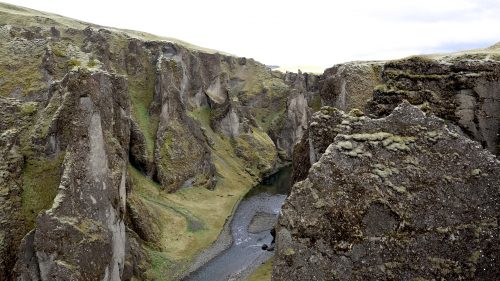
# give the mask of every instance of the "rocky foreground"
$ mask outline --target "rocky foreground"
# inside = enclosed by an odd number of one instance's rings
[[[240,58],[154,35],[105,27],[0,3],[0,199],[0,280],[177,280],[183,277],[197,255],[215,240],[240,199],[260,179],[291,160],[295,184],[285,204],[278,226],[277,251],[273,272],[273,280],[438,280],[473,279],[494,280],[500,278],[498,221],[500,188],[498,155],[500,151],[500,44],[481,50],[436,56],[414,57],[385,62],[354,62],[334,66],[320,75],[276,72],[251,59]]]
[[[311,130],[319,126],[326,126],[336,132],[336,136],[309,171],[307,178],[295,184],[282,210],[279,224],[277,242],[278,251],[274,266],[273,280],[494,280],[500,275],[498,220],[500,209],[500,161],[478,143],[467,138],[457,127],[431,115],[427,115],[418,108],[404,102],[385,118],[374,119],[356,114],[347,114],[326,106],[314,116],[321,121],[311,123]]]
[[[415,57],[385,62],[355,62],[338,65],[325,71],[320,80],[320,94],[323,108],[312,116],[309,128],[293,149],[294,185],[282,211],[278,228],[277,249],[272,280],[497,280],[500,276],[500,250],[498,220],[500,212],[499,150],[500,132],[500,44],[486,49],[443,55]]]

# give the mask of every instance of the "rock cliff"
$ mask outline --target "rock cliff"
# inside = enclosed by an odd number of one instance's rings
[[[244,193],[263,176],[290,160],[292,145],[302,137],[312,111],[309,104],[318,101],[317,76],[277,72],[252,59],[240,58],[195,46],[174,39],[99,26],[6,4],[0,4],[0,110],[3,114],[0,123],[0,188],[0,280],[128,280],[134,276],[141,279],[169,278],[178,279],[194,256],[216,238],[225,220]]]
[[[499,276],[499,258],[498,214],[500,210],[499,182],[500,161],[478,143],[469,139],[458,127],[404,102],[384,118],[374,119],[356,114],[347,114],[326,106],[312,118],[311,130],[321,127],[323,136],[329,136],[320,143],[313,137],[312,159],[319,157],[310,169],[306,179],[295,184],[282,210],[277,231],[277,250],[272,280],[493,280]],[[318,154],[316,148],[326,148]]]
[[[494,155],[500,153],[500,44],[481,50],[444,55],[412,57],[388,62],[351,62],[332,67],[320,75],[277,72],[252,59],[237,57],[172,39],[134,31],[99,26],[7,4],[0,4],[0,197],[0,280],[180,280],[196,256],[216,239],[236,204],[263,177],[292,160],[295,185],[279,219],[277,254],[273,275],[275,280],[388,279],[493,279],[500,275],[498,262],[499,164]]]

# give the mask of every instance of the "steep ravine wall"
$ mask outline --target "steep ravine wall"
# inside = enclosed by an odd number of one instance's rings
[[[303,138],[294,147],[292,160],[294,185],[282,211],[278,228],[277,251],[272,276],[273,280],[432,280],[493,280],[499,276],[498,235],[499,185],[497,177],[499,169],[498,153],[500,124],[499,89],[500,50],[498,43],[490,48],[444,55],[411,57],[395,61],[379,62],[355,62],[338,65],[325,71],[319,80],[319,93],[324,107],[313,115]]]
[[[354,62],[335,66],[321,75],[276,72],[251,59],[234,57],[173,40],[136,32],[113,29],[0,3],[0,204],[0,280],[132,280],[178,280],[197,254],[216,239],[226,219],[240,199],[258,180],[284,163],[293,160],[295,181],[309,179],[317,188],[334,180],[322,170],[312,175],[326,151],[342,132],[362,133],[362,127],[390,114],[404,99],[430,115],[425,118],[411,107],[408,113],[428,121],[446,136],[458,143],[470,146],[474,154],[485,161],[491,156],[465,138],[471,138],[498,155],[499,110],[498,103],[499,57],[495,46],[482,53],[451,55],[447,57],[416,57],[387,62]],[[304,221],[297,222],[290,203],[280,226],[292,234],[280,235],[301,247],[305,236],[297,235],[297,227],[304,227],[313,237],[311,244],[320,241],[310,229],[309,210],[298,195],[297,208],[303,208]],[[318,256],[312,250],[308,261],[294,258],[294,247],[280,247],[277,272],[283,277],[306,267]],[[468,172],[467,184],[489,184],[488,171],[497,169],[496,163],[472,162],[482,167]],[[364,149],[351,148],[343,139],[338,146],[350,157],[368,155]],[[378,177],[397,175],[390,162],[372,169]],[[467,252],[472,262],[464,268],[474,277],[473,269],[485,260],[475,252]],[[391,185],[381,179],[380,186],[389,194],[400,196],[401,186]],[[446,270],[452,265],[440,257],[428,261],[439,270]],[[350,236],[354,220],[345,220],[344,230],[349,244],[358,238]],[[425,146],[441,140],[435,133],[421,129],[430,136],[421,140]],[[482,221],[472,226],[486,229],[481,238],[497,226]],[[372,216],[387,215],[385,207],[366,208]],[[329,192],[313,198],[314,208],[323,209],[321,196],[329,200]],[[336,154],[330,149],[325,165],[336,167]],[[317,244],[320,252],[326,249],[329,263],[338,259],[322,244]],[[476,214],[489,216],[498,205],[493,199],[485,212]],[[325,201],[333,208],[326,215],[342,216],[331,201]],[[398,138],[389,138],[393,147],[404,147]],[[384,143],[389,135],[383,134],[370,141]],[[400,130],[383,123],[383,129],[390,132]],[[473,245],[482,250],[489,247],[481,241]],[[344,240],[332,234],[333,244]],[[342,166],[343,173],[358,172]],[[402,226],[396,234],[409,234]],[[443,163],[452,165],[447,158],[437,158]],[[343,268],[337,268],[337,274],[347,274]],[[352,213],[359,218],[364,208]],[[457,184],[452,176],[443,180]],[[499,184],[492,181],[488,192]],[[372,236],[387,229],[375,229]],[[391,261],[386,267],[398,266]],[[486,262],[492,254],[487,251]],[[403,269],[394,267],[397,274]]]
[[[252,59],[238,58],[183,44],[161,41],[142,34],[105,28],[3,4],[0,8],[0,68],[1,150],[2,207],[0,211],[0,280],[114,280],[178,278],[198,252],[215,240],[226,218],[244,193],[262,177],[291,159],[291,148],[307,128],[313,104],[317,102],[317,77],[313,75],[274,72]]]

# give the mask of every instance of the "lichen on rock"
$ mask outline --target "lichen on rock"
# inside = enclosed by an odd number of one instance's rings
[[[388,117],[377,119],[365,118],[348,127],[342,123],[350,118],[342,112],[335,113],[339,118],[334,122],[329,118],[312,117],[319,123],[310,128],[329,128],[336,136],[322,134],[331,143],[311,167],[306,178],[294,185],[283,207],[277,234],[277,254],[274,261],[273,280],[338,280],[427,279],[495,279],[498,274],[499,263],[497,255],[499,248],[497,216],[500,210],[500,202],[498,194],[500,165],[495,156],[467,137],[456,127],[403,101]],[[371,157],[354,157],[350,154],[359,143],[363,143],[363,152]]]

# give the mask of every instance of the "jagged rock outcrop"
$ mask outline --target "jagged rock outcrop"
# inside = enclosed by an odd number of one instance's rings
[[[368,101],[372,99],[373,90],[380,82],[380,72],[384,62],[350,62],[336,65],[324,71],[319,82],[319,93],[322,101],[322,105],[335,107],[342,110],[347,111],[354,108],[363,109]]]
[[[69,73],[62,82],[54,85],[49,93],[51,97],[46,108],[56,107],[56,113],[48,126],[48,139],[51,152],[64,155],[61,180],[51,208],[43,212],[37,217],[34,230],[25,237],[16,268],[19,280],[122,280],[125,260],[126,236],[124,220],[126,196],[126,183],[130,126],[130,99],[127,93],[127,86],[125,78],[100,72],[93,73],[82,71]]]
[[[293,170],[293,177],[292,181],[295,182],[303,180],[307,177],[310,167],[319,160],[321,156],[331,143],[332,143],[339,132],[337,125],[341,124],[348,127],[352,124],[356,124],[363,119],[363,112],[357,109],[353,109],[347,114],[335,108],[326,106],[314,114],[311,119],[307,132],[299,143],[294,146],[292,166]]]
[[[170,198],[165,193],[190,188],[217,189],[221,184],[227,197],[235,194],[227,185],[242,185],[241,192],[290,158],[292,144],[298,141],[308,124],[311,104],[319,105],[316,76],[304,74],[285,74],[273,71],[252,59],[238,58],[171,39],[160,38],[153,35],[98,26],[6,4],[0,4],[0,110],[4,114],[0,123],[0,189],[0,280],[30,280],[58,278],[68,280],[120,279],[127,280],[133,275],[137,278],[152,279],[160,273],[143,272],[152,268],[151,252],[161,253],[161,259],[168,260],[166,237],[170,230],[166,225],[172,219],[180,230],[185,224],[212,237],[218,232],[211,227],[221,227],[218,221],[213,225],[199,212],[193,215],[192,208]],[[229,216],[236,199],[228,200],[214,191],[224,207],[219,216]],[[174,269],[180,271],[192,257],[175,257],[181,264]],[[204,243],[210,243],[210,239],[200,239]],[[195,244],[197,250],[205,244]]]
[[[498,155],[500,142],[500,61],[488,59],[471,59],[467,57],[454,57],[448,58],[411,57],[407,59],[387,62],[381,72],[382,83],[374,89],[373,99],[367,107],[369,113],[378,116],[384,116],[390,113],[395,106],[404,99],[415,105],[419,105],[424,109],[442,118],[453,122],[458,125],[472,138],[476,140],[493,153]]]
[[[285,82],[292,87],[288,97],[285,112],[282,120],[278,123],[277,130],[272,132],[272,136],[275,140],[278,149],[283,152],[282,157],[286,159],[291,159],[293,152],[294,145],[301,140],[309,125],[311,113],[318,110],[321,105],[320,97],[318,93],[319,79],[317,75],[305,73],[292,73],[288,72],[285,76]]]
[[[493,280],[500,275],[498,215],[500,211],[500,162],[489,152],[463,134],[459,128],[439,118],[425,114],[416,107],[404,102],[385,118],[377,119],[347,114],[326,108],[316,115],[318,124],[310,127],[330,128],[323,135],[336,135],[319,160],[312,166],[306,179],[295,184],[283,207],[277,231],[277,253],[274,265],[273,280],[439,280]]]
[[[411,104],[418,105],[424,110],[457,124],[472,138],[478,141],[493,153],[498,154],[500,122],[500,104],[498,100],[500,49],[497,44],[485,49],[441,55],[417,56],[391,61],[369,62],[352,62],[340,64],[326,70],[318,82],[322,104],[348,111],[354,108],[365,109],[370,116],[386,116],[403,100],[408,100]]]
[[[22,178],[25,160],[21,152],[22,146],[21,144],[22,132],[27,129],[26,127],[32,120],[36,108],[34,103],[21,103],[13,99],[0,99],[0,107],[2,110],[2,117],[0,123],[0,207],[0,280],[6,280],[12,277],[11,272],[15,262],[17,253],[17,246],[26,232],[26,228],[23,216],[21,212],[22,206],[22,193],[23,187]]]

